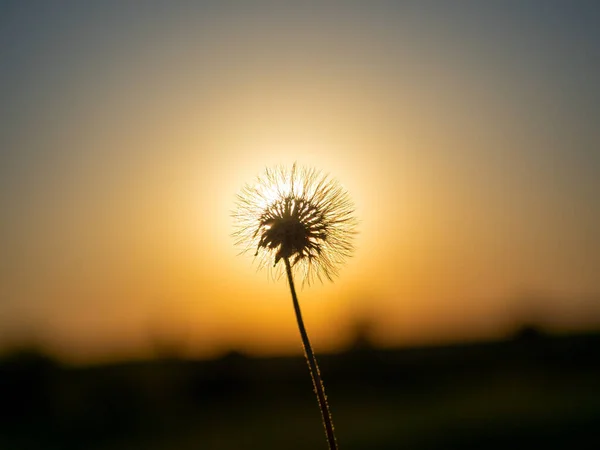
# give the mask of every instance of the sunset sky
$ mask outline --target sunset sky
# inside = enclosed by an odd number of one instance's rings
[[[285,280],[273,281],[233,245],[231,213],[237,192],[267,167],[297,163],[317,167],[337,178],[353,197],[360,223],[355,252],[334,283],[306,287],[299,293],[308,330],[319,353],[344,348],[357,321],[371,320],[376,341],[384,345],[410,345],[504,336],[519,322],[532,321],[556,330],[600,326],[600,3],[593,1],[231,2],[145,1],[49,2],[0,1],[0,347],[36,340],[67,360],[86,362],[151,354],[157,343],[178,345],[189,356],[211,356],[233,349],[259,354],[300,353],[301,347]]]

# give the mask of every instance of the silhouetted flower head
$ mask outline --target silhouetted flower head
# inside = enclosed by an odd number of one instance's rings
[[[310,282],[316,277],[321,281],[323,275],[330,280],[337,274],[339,265],[353,252],[352,244],[357,222],[354,216],[354,206],[347,193],[337,181],[313,168],[298,168],[295,163],[290,170],[280,167],[266,170],[254,183],[245,185],[237,197],[237,207],[234,212],[236,244],[241,245],[245,251],[253,251],[261,266],[273,267],[275,277],[282,273],[283,260],[288,259],[294,271],[299,272],[305,282]]]

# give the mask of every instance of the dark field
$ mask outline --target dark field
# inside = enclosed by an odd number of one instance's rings
[[[531,329],[525,329],[514,339],[503,342],[416,349],[381,350],[364,345],[344,354],[319,355],[340,446],[343,450],[432,449],[505,449],[509,448],[554,449],[600,449],[600,334],[553,337],[544,336]],[[0,448],[4,450],[65,449],[158,450],[217,449],[327,449],[326,443],[307,368],[302,358],[253,359],[234,353],[213,361],[188,361],[173,359],[82,368],[64,367],[38,353],[22,351],[5,356],[0,365]]]

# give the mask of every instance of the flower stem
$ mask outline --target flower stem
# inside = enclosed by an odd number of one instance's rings
[[[338,448],[334,432],[334,428],[330,411],[326,396],[324,390],[324,385],[321,378],[319,369],[303,320],[302,315],[295,288],[290,263],[288,258],[284,258],[287,276],[293,301],[294,308],[299,329],[301,336],[306,358],[313,383],[315,393],[316,393],[322,416],[328,442],[330,450],[337,450]]]

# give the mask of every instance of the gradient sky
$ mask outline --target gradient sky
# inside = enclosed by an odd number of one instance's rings
[[[147,354],[158,344],[175,343],[191,355],[214,355],[231,348],[260,353],[300,352],[300,342],[285,281],[272,282],[233,246],[231,217],[236,192],[268,166],[297,163],[316,166],[338,178],[353,197],[361,223],[356,252],[335,282],[305,288],[300,294],[309,331],[319,352],[340,348],[349,343],[351,326],[362,317],[373,321],[376,340],[390,346],[505,335],[515,322],[532,320],[554,328],[590,327],[600,324],[600,3],[595,1],[235,2],[146,1],[48,2],[0,1],[0,346],[36,339],[64,357],[79,361]]]

